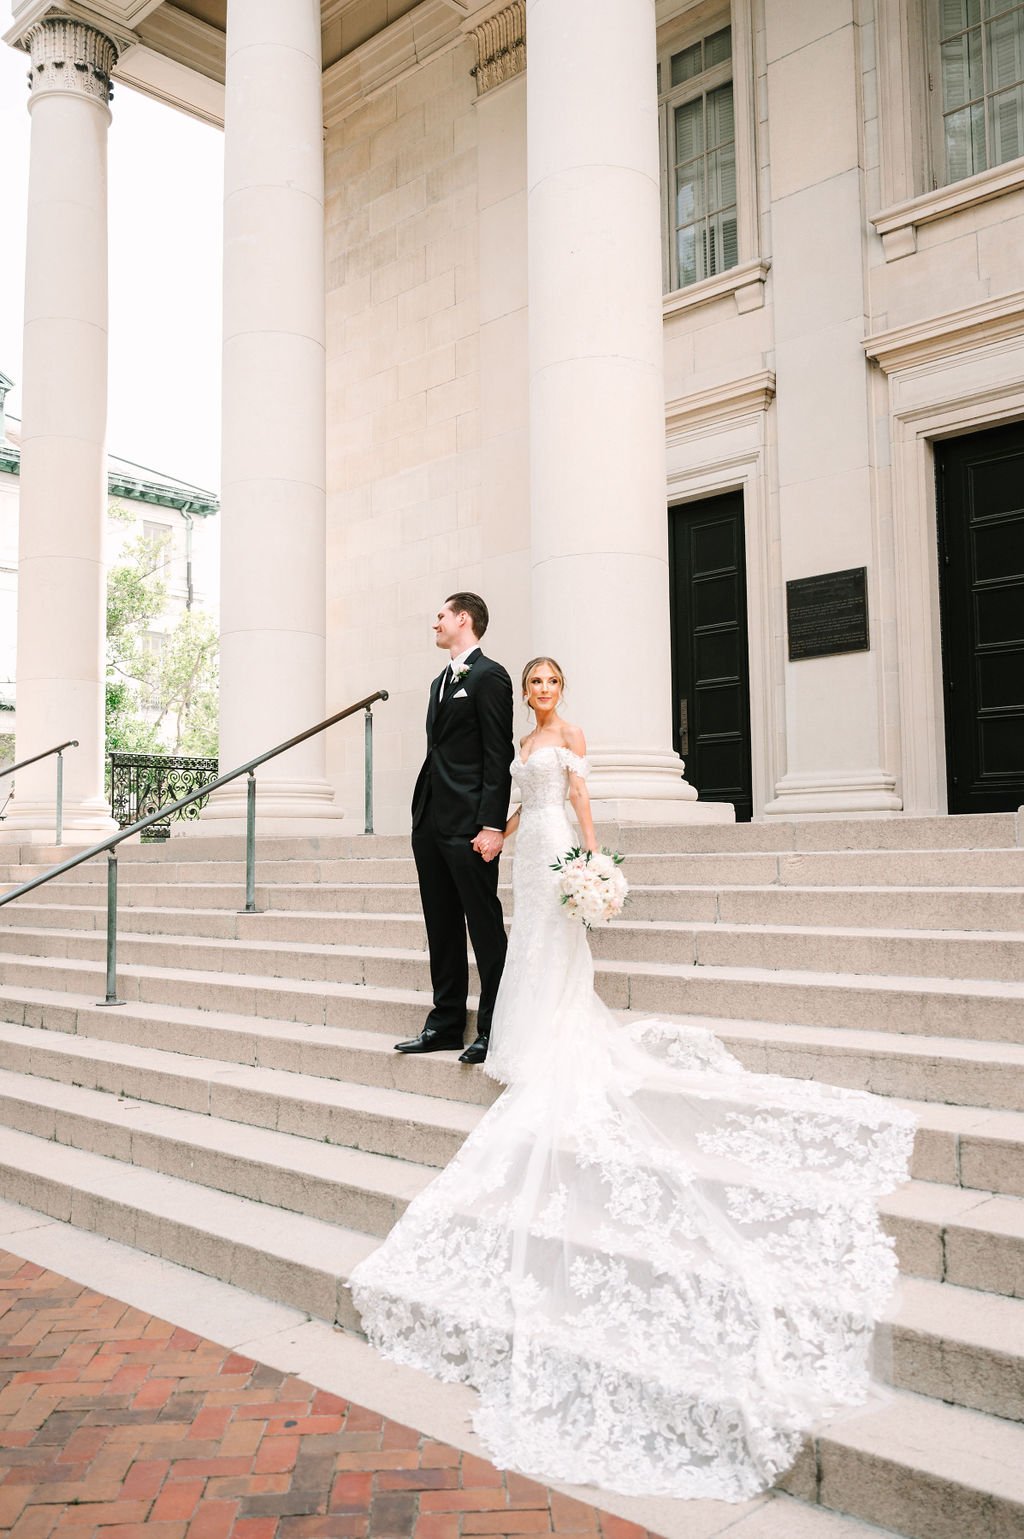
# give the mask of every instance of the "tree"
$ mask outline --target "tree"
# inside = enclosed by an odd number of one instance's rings
[[[170,746],[175,753],[215,756],[218,750],[218,665],[219,637],[210,615],[194,610],[182,614],[156,659],[155,678],[151,696],[159,712],[154,726],[158,734],[165,723],[170,729]]]
[[[107,586],[107,652],[106,727],[107,751],[141,752],[169,751],[180,754],[217,755],[217,634],[209,615],[195,611],[184,611],[169,632],[155,632],[152,625],[167,609],[167,585],[161,574],[167,566],[168,537],[156,539],[141,537],[125,544],[120,563],[109,570]]]

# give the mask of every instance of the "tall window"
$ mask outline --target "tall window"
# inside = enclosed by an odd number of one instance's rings
[[[665,281],[668,291],[682,288],[736,266],[738,261],[736,157],[731,28],[725,25],[679,48],[663,50],[658,61],[658,85],[661,116],[665,228]]]
[[[946,182],[954,182],[1024,154],[1024,4],[1017,0],[938,0],[938,81],[932,73],[931,88],[941,90],[942,138]]]

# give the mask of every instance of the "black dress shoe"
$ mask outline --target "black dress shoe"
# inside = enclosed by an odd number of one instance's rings
[[[476,1064],[481,1063],[486,1059],[489,1039],[485,1036],[479,1036],[461,1053],[458,1062],[466,1064]]]
[[[395,1050],[408,1054],[416,1054],[444,1050],[457,1050],[463,1046],[463,1033],[438,1032],[435,1028],[427,1027],[416,1038],[395,1044]]]

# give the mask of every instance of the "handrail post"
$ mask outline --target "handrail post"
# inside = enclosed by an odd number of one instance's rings
[[[372,707],[368,705],[365,709],[364,728],[364,834],[373,834],[373,726]]]
[[[105,1006],[116,1006],[125,1003],[117,998],[116,964],[118,864],[116,846],[108,851],[107,880],[106,980],[106,998],[98,1003]]]
[[[254,770],[250,769],[248,773],[247,788],[246,831],[246,899],[244,913],[257,913],[255,901],[255,853],[256,831],[256,780]]]
[[[62,846],[63,824],[63,750],[58,750],[56,756],[57,760],[56,771],[56,819],[55,842],[57,846]]]

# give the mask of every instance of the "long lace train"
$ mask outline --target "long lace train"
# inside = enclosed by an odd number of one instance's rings
[[[418,1196],[385,1241],[353,1274],[352,1291],[369,1339],[391,1359],[479,1388],[475,1426],[496,1464],[545,1479],[584,1482],[627,1493],[742,1500],[764,1489],[792,1462],[811,1423],[865,1398],[873,1327],[889,1298],[897,1274],[893,1248],[878,1222],[876,1199],[906,1178],[913,1132],[911,1116],[878,1097],[745,1071],[712,1034],[665,1020],[617,1021],[596,996],[586,933],[561,913],[550,863],[572,840],[564,809],[567,769],[587,770],[564,749],[545,749],[513,767],[524,797],[513,878],[515,918],[486,1068],[509,1087],[484,1116],[450,1165]]]

